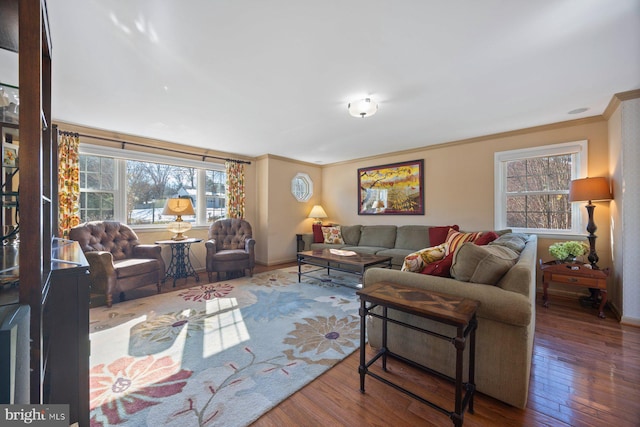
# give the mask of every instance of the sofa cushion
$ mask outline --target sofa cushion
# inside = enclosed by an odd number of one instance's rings
[[[155,259],[133,258],[127,258],[129,259],[113,260],[116,276],[119,279],[134,276],[138,276],[149,273],[157,272],[160,267],[158,261]]]
[[[314,224],[312,225],[313,237],[313,243],[323,243],[324,241],[324,236],[322,230],[322,225],[320,224]]]
[[[395,248],[387,249],[386,248],[378,251],[375,254],[379,256],[391,256],[392,260],[391,261],[393,266],[400,268],[404,262],[404,258],[408,255],[413,251],[409,249],[399,249]]]
[[[369,226],[363,226],[358,246],[367,246],[389,248],[395,248],[396,233],[397,227],[394,225],[371,225]]]
[[[440,260],[426,265],[421,272],[423,274],[442,277],[449,278],[451,277],[450,270],[453,260],[454,253],[451,253]]]
[[[505,246],[494,245],[480,246],[468,242],[461,245],[454,254],[453,261],[450,272],[452,277],[458,280],[468,282],[495,285],[503,276],[518,260],[519,254]]]
[[[453,253],[459,247],[464,243],[469,242],[474,242],[477,238],[481,236],[482,232],[459,232],[454,229],[450,229],[447,236],[446,242],[448,245],[446,254]]]
[[[337,244],[317,243],[312,243],[309,248],[309,249],[313,251],[317,250],[332,249],[342,249],[346,246],[343,244]]]
[[[401,269],[403,271],[420,272],[426,265],[442,259],[445,255],[447,245],[443,243],[443,244],[433,247],[426,248],[412,253],[405,257]]]
[[[524,249],[526,242],[529,236],[525,234],[517,233],[508,233],[502,235],[497,239],[490,243],[490,245],[496,245],[503,246],[507,247],[516,252],[519,253]]]
[[[322,227],[322,231],[324,236],[324,243],[333,244],[344,244],[344,241],[342,237],[341,230],[341,226],[332,226],[330,227]]]
[[[360,225],[353,225],[351,226],[342,226],[341,229],[343,239],[345,244],[355,246],[359,244],[361,234],[361,230],[362,226]]]
[[[429,238],[431,246],[436,246],[445,243],[448,235],[449,229],[454,229],[455,231],[459,231],[459,225],[452,225],[450,226],[435,226],[429,228]]]
[[[435,245],[430,244],[429,230],[429,226],[413,225],[406,225],[397,227],[396,238],[394,247],[400,249],[421,250],[419,249],[431,247]]]

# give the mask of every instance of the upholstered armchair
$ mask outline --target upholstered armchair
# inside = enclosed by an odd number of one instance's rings
[[[157,245],[140,244],[138,237],[129,226],[115,221],[95,221],[82,224],[71,229],[69,235],[70,239],[78,241],[89,263],[92,292],[105,293],[107,307],[111,307],[114,293],[118,295],[121,302],[125,299],[125,291],[155,283],[159,294],[161,291],[161,281],[164,277],[165,271],[165,264],[161,254],[161,247]]]
[[[242,219],[223,219],[215,221],[210,227],[208,234],[208,240],[205,244],[206,250],[206,267],[208,274],[209,282],[213,282],[213,273],[216,273],[217,280],[219,280],[219,273],[223,272],[227,273],[239,271],[244,274],[247,269],[250,275],[252,276],[255,264],[255,241],[252,237],[252,229],[250,224],[246,221]]]

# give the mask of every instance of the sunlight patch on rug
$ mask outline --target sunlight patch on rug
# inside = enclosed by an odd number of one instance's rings
[[[303,278],[303,283],[297,283],[297,266],[233,280],[198,285],[191,288],[116,304],[111,308],[101,307],[90,310],[91,367],[90,378],[91,422],[92,426],[186,426],[247,425],[357,349],[359,345],[359,305],[354,289],[333,284],[329,279],[353,282],[354,275],[317,279]]]

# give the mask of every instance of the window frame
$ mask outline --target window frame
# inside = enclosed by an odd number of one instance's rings
[[[110,157],[115,160],[115,173],[114,220],[126,223],[126,193],[127,189],[126,160],[166,164],[197,169],[197,194],[198,200],[206,200],[206,171],[213,170],[226,172],[225,164],[193,160],[152,153],[101,146],[81,142],[79,149],[80,155],[89,155]],[[206,203],[199,203],[195,208],[196,218],[193,227],[209,227],[206,214]],[[167,225],[151,224],[137,224],[133,225],[127,224],[134,229],[165,229]]]
[[[507,222],[506,197],[507,169],[507,162],[542,157],[565,155],[572,155],[571,180],[587,177],[588,157],[588,140],[580,140],[570,142],[520,149],[504,151],[494,153],[494,225],[496,230],[510,228],[515,232],[544,235],[550,237],[557,236],[564,237],[584,234],[585,226],[585,211],[579,203],[571,203],[572,228],[568,230],[556,230],[533,228],[508,227]]]

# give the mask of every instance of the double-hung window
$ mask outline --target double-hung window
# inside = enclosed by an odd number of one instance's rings
[[[157,226],[175,220],[174,216],[166,216],[162,214],[167,198],[190,197],[196,213],[195,217],[185,217],[184,221],[189,221],[196,225],[205,225],[226,216],[226,173],[223,165],[209,163],[153,154],[95,146],[81,143],[80,150],[80,207],[81,221],[104,220],[116,220],[140,228]]]
[[[495,229],[510,228],[517,232],[560,235],[580,234],[583,229],[579,207],[569,202],[568,197],[571,180],[586,176],[587,164],[587,140],[526,149],[522,149],[495,153]]]

